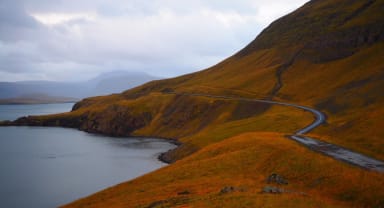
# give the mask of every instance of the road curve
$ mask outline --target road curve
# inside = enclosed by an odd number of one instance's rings
[[[297,142],[298,142],[312,150],[323,154],[331,157],[337,160],[345,162],[362,168],[368,170],[384,173],[384,162],[356,152],[340,146],[305,136],[306,134],[322,124],[326,122],[326,118],[325,114],[315,109],[308,107],[295,104],[288,103],[268,100],[257,99],[253,99],[240,97],[222,96],[205,94],[193,93],[187,93],[167,92],[167,94],[173,94],[191,96],[207,97],[225,99],[256,102],[272,104],[285,106],[292,107],[304,110],[310,112],[315,116],[315,120],[309,125],[297,131],[292,135],[288,137]]]

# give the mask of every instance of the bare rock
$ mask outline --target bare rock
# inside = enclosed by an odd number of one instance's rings
[[[282,189],[277,187],[269,186],[265,186],[262,191],[264,193],[279,194],[286,192]]]
[[[188,190],[186,190],[184,191],[179,192],[176,194],[181,195],[188,195],[192,193]]]
[[[275,173],[272,173],[267,179],[267,183],[272,184],[270,183],[275,183],[281,185],[287,185],[288,183],[288,181],[282,176]]]
[[[240,187],[227,186],[225,187],[220,190],[220,194],[224,194],[234,192],[245,192],[246,190],[246,188]]]

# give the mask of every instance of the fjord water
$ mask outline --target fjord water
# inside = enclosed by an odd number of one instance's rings
[[[28,104],[6,105],[0,105],[0,121],[3,120],[14,120],[18,118],[23,116],[34,115],[42,115],[51,114],[70,111],[74,103],[55,103],[51,104]]]
[[[174,145],[163,140],[148,138],[113,138],[90,134],[73,129],[49,127],[0,127],[0,207],[56,207],[113,185],[139,176],[164,166],[165,164],[157,160],[157,155],[174,147]],[[44,110],[32,105],[25,106],[23,105],[11,106],[18,113],[25,109],[35,108],[37,112],[59,109],[66,111],[70,110],[70,105],[65,109],[54,104],[40,105]],[[8,119],[13,119],[7,106]],[[1,114],[0,120],[4,120]],[[0,109],[5,106],[0,105]],[[34,114],[31,110],[29,114]]]

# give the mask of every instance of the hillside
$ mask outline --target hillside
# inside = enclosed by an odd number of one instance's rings
[[[380,159],[384,159],[384,107],[384,97],[382,91],[384,87],[384,0],[313,0],[297,10],[275,21],[247,46],[231,57],[206,70],[171,79],[154,81],[116,95],[88,98],[76,104],[72,112],[50,116],[22,118],[13,123],[17,125],[28,125],[67,126],[91,132],[120,136],[134,135],[173,138],[183,143],[179,148],[166,154],[163,158],[175,163],[163,169],[115,187],[74,203],[69,207],[96,206],[160,207],[164,206],[229,207],[239,204],[243,207],[265,206],[270,207],[384,207],[383,175],[363,170],[312,152],[283,137],[310,123],[313,117],[310,113],[280,106],[220,98],[192,96],[180,93],[199,93],[215,95],[270,99],[310,106],[325,112],[329,122],[312,132],[310,136],[341,145]],[[286,189],[296,191],[276,196],[259,193],[265,184],[265,177],[274,172],[284,175],[291,181]],[[227,192],[219,194],[227,186],[236,187]]]

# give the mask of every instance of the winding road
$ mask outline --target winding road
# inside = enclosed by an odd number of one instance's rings
[[[301,109],[310,112],[315,116],[315,120],[309,125],[297,131],[292,135],[288,137],[297,142],[298,142],[312,150],[323,154],[331,157],[337,160],[345,162],[362,168],[368,170],[384,173],[384,162],[356,152],[340,146],[305,136],[306,134],[322,124],[326,122],[326,118],[325,114],[315,109],[308,107],[295,104],[281,102],[268,100],[254,99],[238,97],[222,96],[205,94],[183,93],[171,92],[167,92],[167,94],[172,94],[192,96],[206,97],[215,98],[255,102],[286,106]]]

